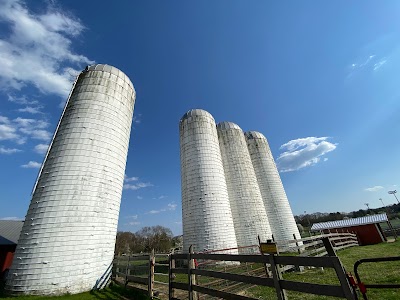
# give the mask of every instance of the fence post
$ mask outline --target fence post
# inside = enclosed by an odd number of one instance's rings
[[[175,259],[173,258],[174,252],[174,250],[172,250],[172,252],[169,256],[169,299],[171,299],[175,297],[174,289],[172,287],[172,283],[174,278],[173,275],[174,275],[172,271],[175,267]]]
[[[151,299],[153,298],[153,294],[154,276],[155,256],[154,249],[153,248],[149,256],[149,267],[148,286],[148,295]]]
[[[328,256],[336,256],[336,254],[330,241],[328,237],[326,237],[322,239],[324,245],[326,249]]]
[[[197,294],[194,290],[193,292],[193,285],[196,285],[195,276],[196,275],[192,274],[192,269],[196,269],[195,268],[194,260],[192,258],[192,254],[194,253],[193,249],[193,245],[192,244],[189,248],[188,259],[188,292],[189,300],[197,300]]]
[[[124,285],[126,289],[128,282],[128,273],[130,260],[130,256],[128,256],[128,257],[125,273],[125,281]]]
[[[301,254],[302,251],[301,250],[297,239],[295,233],[293,233],[293,237],[295,241],[296,246],[298,254]],[[295,265],[295,270],[299,272],[300,272],[304,271],[304,267],[299,265]]]
[[[269,257],[269,261],[271,268],[272,276],[273,274],[274,285],[277,295],[277,299],[280,300],[287,300],[286,294],[285,290],[282,289],[280,285],[281,275],[281,271],[280,273],[279,267],[275,262],[275,255],[273,254],[267,254],[269,255],[263,257]]]
[[[337,256],[333,257],[332,256],[334,268],[335,270],[343,290],[346,299],[351,300],[355,299],[354,296],[353,291],[347,279],[346,273],[342,264]]]

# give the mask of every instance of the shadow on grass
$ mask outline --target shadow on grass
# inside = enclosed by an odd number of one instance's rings
[[[125,299],[146,300],[150,298],[146,295],[133,289],[125,288],[121,286],[111,283],[109,287],[105,289],[101,290],[95,290],[90,292],[91,295],[97,297],[95,298],[101,300],[112,299]]]

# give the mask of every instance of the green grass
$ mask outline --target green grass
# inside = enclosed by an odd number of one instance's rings
[[[10,300],[112,300],[127,299],[144,300],[149,299],[147,296],[139,292],[129,289],[125,289],[115,284],[107,288],[99,291],[94,291],[83,293],[71,295],[55,296],[21,296],[13,297],[7,296],[2,293],[2,285],[0,288],[0,298]]]
[[[353,266],[356,261],[363,258],[381,257],[396,256],[400,256],[400,240],[393,243],[383,243],[375,245],[355,247],[342,250],[337,253],[347,272],[353,273]],[[381,284],[385,283],[394,284],[400,284],[400,261],[396,262],[376,263],[366,263],[361,265],[358,269],[361,281],[368,284]],[[308,269],[303,272],[295,272],[284,274],[283,278],[287,280],[325,284],[339,285],[339,282],[333,269],[326,268],[322,271],[318,268],[314,269]],[[400,299],[400,289],[368,289],[367,294],[369,300],[394,300]],[[275,289],[257,286],[248,290],[247,295],[260,299],[276,299]],[[287,293],[289,300],[316,299],[339,299],[334,297],[320,296],[302,293],[288,291]]]

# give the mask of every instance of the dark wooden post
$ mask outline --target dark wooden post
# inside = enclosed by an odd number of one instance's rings
[[[149,256],[149,267],[148,286],[148,295],[152,300],[153,296],[154,280],[154,273],[155,259],[155,255],[154,250],[153,248]]]
[[[128,283],[128,272],[130,265],[130,256],[128,256],[128,257],[125,273],[125,284],[124,282],[125,287],[125,289]]]
[[[270,254],[267,256],[263,256],[269,258],[269,262],[271,267],[271,270],[274,282],[274,286],[277,294],[277,299],[280,300],[287,300],[286,294],[285,290],[282,289],[280,285],[281,275],[281,271],[280,273],[279,267],[275,262],[275,256],[274,254]]]
[[[322,239],[323,243],[328,254],[328,256],[336,256],[336,254],[330,241],[328,237],[326,237]]]
[[[174,289],[172,288],[172,284],[174,277],[174,275],[172,269],[176,268],[175,267],[175,260],[173,256],[174,254],[174,250],[172,250],[172,252],[169,256],[169,299],[171,299],[175,297]]]

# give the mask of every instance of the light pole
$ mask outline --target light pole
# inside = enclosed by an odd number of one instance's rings
[[[365,203],[366,207],[367,205],[367,210],[371,209],[369,207],[369,203]]]
[[[379,198],[379,199],[381,202],[383,206],[384,207],[385,207],[384,203],[382,199],[383,198]]]
[[[388,194],[393,194],[395,197],[399,205],[400,203],[396,195],[397,191],[398,190],[394,190],[392,191],[388,191]]]

